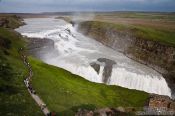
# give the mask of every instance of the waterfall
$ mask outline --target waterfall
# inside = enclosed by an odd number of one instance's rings
[[[27,24],[17,29],[18,32],[27,37],[44,38],[52,39],[55,44],[55,48],[58,52],[58,55],[54,57],[48,57],[50,58],[43,57],[43,61],[49,64],[59,67],[63,68],[75,74],[79,75],[88,80],[93,82],[102,83],[103,74],[104,70],[104,65],[100,63],[100,69],[98,74],[90,64],[97,61],[100,58],[107,58],[117,63],[112,66],[111,75],[106,84],[113,85],[117,85],[122,87],[144,91],[149,93],[153,93],[162,95],[166,95],[171,97],[171,91],[162,75],[158,73],[152,69],[144,65],[134,61],[128,58],[122,54],[107,47],[101,44],[90,38],[84,36],[76,31],[72,26],[72,25],[65,22],[61,20],[51,18],[47,18],[39,19],[31,18],[33,19],[25,19],[25,23]]]

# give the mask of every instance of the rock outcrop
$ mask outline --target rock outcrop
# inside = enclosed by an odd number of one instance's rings
[[[94,70],[99,74],[100,68],[100,64],[98,64],[95,62],[94,62],[90,64],[91,66],[91,68],[92,66]]]
[[[58,53],[54,48],[54,41],[50,39],[46,39],[34,38],[28,38],[29,42],[28,47],[27,45],[28,51],[28,53],[40,59],[42,59],[50,56],[54,56],[58,54]]]
[[[138,116],[139,115],[161,115],[174,116],[175,114],[175,101],[171,99],[169,98],[171,97],[165,96],[153,94],[148,98],[148,103],[147,101],[145,108],[144,106],[143,111],[140,111],[136,112]]]
[[[101,23],[94,24],[93,21],[85,22],[83,22],[79,24],[78,30],[83,33],[83,34],[91,37],[105,45],[115,50],[122,52],[129,57],[135,60],[145,64],[149,66],[162,73],[166,73],[168,69],[169,70],[174,70],[175,64],[175,47],[156,41],[151,40],[137,37],[134,36],[134,31],[138,31],[135,29],[129,30],[123,30],[115,28],[112,24],[99,24]]]
[[[100,67],[101,66],[103,66],[104,67],[103,72],[102,82],[107,83],[108,83],[109,79],[110,79],[113,67],[114,64],[115,66],[116,62],[115,61],[108,59],[104,58],[101,58],[97,59],[97,62],[94,62],[90,64],[99,75]]]
[[[168,86],[170,87],[172,91],[172,96],[171,94],[172,98],[175,98],[175,71],[170,71],[172,72],[168,72],[167,74],[164,74],[164,76],[167,82],[168,82]]]
[[[170,109],[175,111],[175,101],[171,100],[169,97],[165,96],[155,95],[151,95],[149,99],[148,106],[150,108],[165,108]]]

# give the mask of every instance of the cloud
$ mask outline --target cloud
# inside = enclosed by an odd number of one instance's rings
[[[73,11],[77,10],[82,11],[107,11],[122,10],[126,10],[130,11],[130,10],[149,11],[175,11],[175,0],[2,0],[0,3],[0,12],[45,12],[68,11]]]

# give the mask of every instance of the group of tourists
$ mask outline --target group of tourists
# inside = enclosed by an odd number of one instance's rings
[[[36,94],[36,91],[35,91],[30,83],[28,78],[27,77],[24,81],[24,82],[26,86],[30,92],[30,93],[35,94]]]
[[[36,93],[32,86],[30,82],[30,80],[33,74],[32,75],[32,70],[30,65],[28,61],[27,62],[27,57],[23,54],[22,53],[22,57],[24,64],[28,67],[29,71],[29,75],[24,81],[24,82],[26,86],[30,92],[30,93],[35,94],[36,94]],[[22,51],[22,48],[21,49]]]
[[[33,75],[32,69],[28,61],[27,60],[27,56],[26,56],[23,54],[21,54],[21,56],[25,65],[27,66],[29,71],[29,75],[24,81],[25,84],[31,94],[35,94],[36,96],[36,92],[33,88],[30,82],[31,78]],[[42,111],[44,111],[44,110],[46,107],[47,109],[46,104],[41,104],[39,105]],[[45,115],[48,116],[56,116],[54,112],[49,112]],[[23,50],[21,47],[21,52]]]

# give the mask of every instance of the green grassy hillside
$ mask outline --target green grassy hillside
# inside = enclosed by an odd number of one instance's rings
[[[0,115],[3,116],[8,116],[6,115],[15,116],[26,116],[24,115],[31,116],[38,116],[43,115],[39,108],[29,94],[23,82],[24,79],[27,74],[27,69],[24,65],[22,61],[18,52],[19,48],[24,46],[25,45],[24,40],[23,42],[20,35],[9,29],[7,29],[0,27]]]
[[[34,76],[32,82],[33,85],[37,92],[45,102],[48,106],[51,111],[54,111],[58,113],[56,114],[63,115],[68,115],[68,116],[72,115],[80,108],[91,109],[109,107],[115,107],[119,106],[128,107],[142,107],[148,97],[148,94],[144,92],[133,90],[131,90],[116,86],[107,86],[107,85],[90,82],[79,76],[73,74],[63,69],[55,67],[50,65],[44,64],[44,63],[32,58],[30,58],[30,63],[32,66],[34,72]]]

